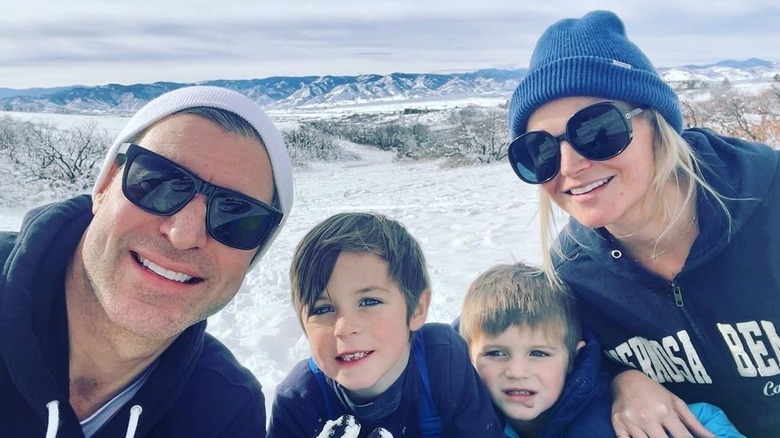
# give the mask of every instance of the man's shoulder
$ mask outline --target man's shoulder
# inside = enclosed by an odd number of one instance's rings
[[[310,367],[309,362],[309,358],[305,358],[296,363],[286,376],[276,387],[276,395],[277,399],[306,399],[316,394],[321,393],[321,388],[314,373]],[[326,377],[322,374],[323,379]]]
[[[191,372],[185,376],[187,358],[173,356],[169,350],[164,355],[163,361],[158,364],[144,386],[146,392],[144,396],[158,403],[148,409],[165,409],[168,403],[167,411],[160,411],[165,417],[157,434],[163,436],[163,431],[176,430],[178,434],[189,435],[218,436],[246,436],[250,432],[259,434],[264,433],[266,420],[265,405],[265,397],[258,381],[249,370],[239,364],[227,348],[213,337],[206,334],[200,352],[194,354]],[[166,387],[166,382],[182,379],[180,388],[178,382],[174,382],[171,387]],[[170,366],[177,361],[181,361],[181,367]]]
[[[8,258],[12,249],[16,242],[19,233],[13,232],[0,232],[0,266],[2,266]]]
[[[91,209],[91,198],[86,195],[79,195],[68,200],[44,205],[33,208],[25,212],[20,232],[0,232],[0,266],[5,263],[17,242],[21,244],[20,253],[32,254],[36,257],[49,251],[53,242],[62,243],[63,229],[67,237],[79,237],[92,218]]]
[[[230,390],[252,394],[261,393],[261,387],[259,382],[252,372],[242,365],[238,361],[229,349],[210,334],[206,333],[202,352],[192,376],[193,383],[207,387],[214,387],[221,391],[226,391]]]

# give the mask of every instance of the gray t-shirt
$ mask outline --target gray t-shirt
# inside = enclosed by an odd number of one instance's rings
[[[84,434],[86,438],[90,438],[105,424],[134,396],[147,380],[151,373],[157,365],[157,361],[155,361],[134,381],[90,416],[80,422]]]

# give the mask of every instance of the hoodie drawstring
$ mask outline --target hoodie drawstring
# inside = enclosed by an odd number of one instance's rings
[[[59,427],[59,403],[56,399],[46,404],[48,412],[48,423],[45,438],[55,438]],[[140,405],[135,405],[130,409],[130,413],[127,430],[125,438],[134,438],[137,428],[140,416],[143,410]]]
[[[59,412],[58,407],[59,403],[56,399],[46,404],[48,412],[48,421],[46,433],[45,438],[55,438],[56,436],[59,425]]]
[[[130,415],[129,419],[128,426],[125,438],[134,438],[136,431],[139,419],[143,409],[140,405],[134,405],[130,410]]]

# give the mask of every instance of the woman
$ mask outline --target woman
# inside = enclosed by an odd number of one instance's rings
[[[712,436],[690,413],[684,403],[709,402],[722,408],[741,432],[750,437],[780,436],[780,265],[780,154],[766,146],[723,137],[702,129],[684,130],[680,106],[674,91],[658,76],[649,60],[626,36],[622,21],[611,12],[595,11],[579,19],[566,19],[554,24],[540,37],[532,57],[528,74],[518,85],[509,106],[510,161],[516,174],[525,182],[539,185],[543,247],[547,248],[548,234],[557,228],[553,222],[552,203],[570,215],[570,221],[545,255],[547,270],[569,285],[576,294],[586,328],[594,332],[609,357],[613,359],[613,424],[617,436],[652,437]]]

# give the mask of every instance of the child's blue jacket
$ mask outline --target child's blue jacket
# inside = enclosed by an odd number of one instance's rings
[[[603,358],[600,345],[592,337],[587,337],[585,346],[579,350],[572,370],[567,379],[560,397],[551,409],[550,418],[542,431],[541,438],[613,438],[615,434],[611,421],[611,410],[612,400],[609,390],[609,375],[601,363]],[[715,434],[717,438],[745,438],[736,429],[721,409],[705,402],[688,405],[692,412],[706,428]],[[515,432],[507,423],[506,418],[502,416],[505,438],[522,438],[522,434]]]
[[[420,396],[425,393],[420,375],[414,360],[410,357],[407,367],[393,386],[368,406],[350,406],[337,392],[338,385],[328,378],[324,393],[307,360],[300,361],[277,387],[268,432],[268,437],[307,438],[318,436],[329,423],[342,422],[341,428],[360,428],[359,437],[364,437],[381,428],[395,438],[406,437],[420,437]],[[429,323],[413,334],[412,343],[415,337],[422,336],[434,408],[442,421],[441,437],[485,438],[502,436],[502,429],[492,405],[490,397],[469,360],[465,342],[452,328],[445,324]],[[328,414],[325,397],[328,397],[332,412]]]

